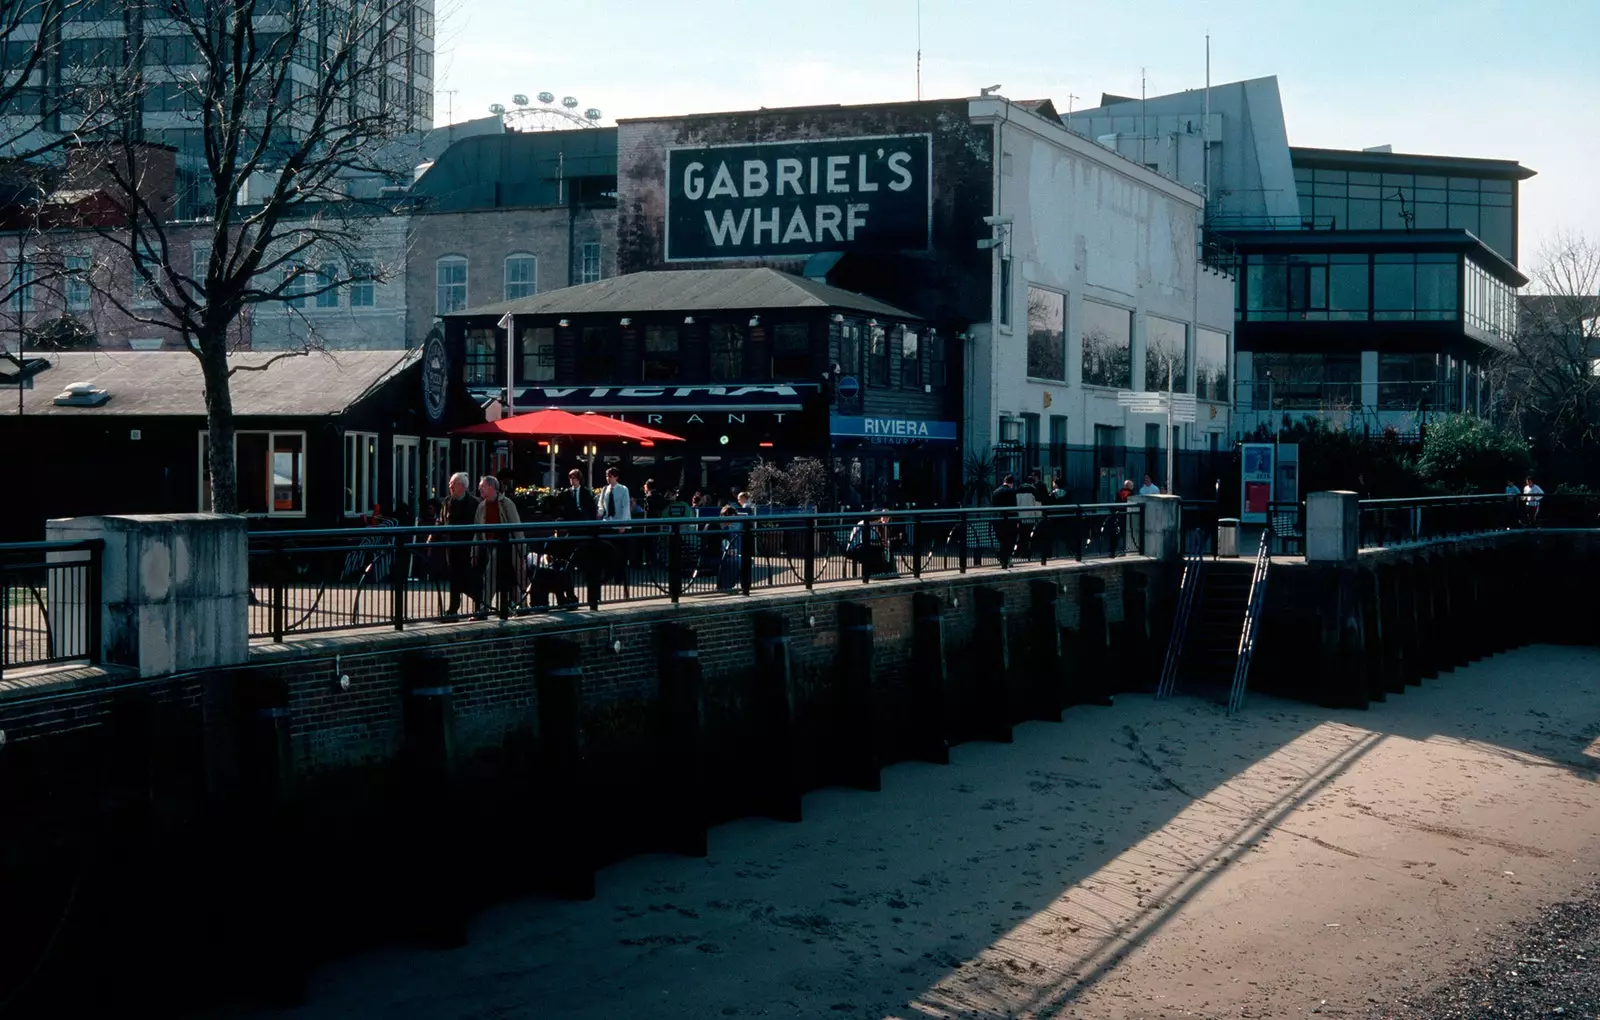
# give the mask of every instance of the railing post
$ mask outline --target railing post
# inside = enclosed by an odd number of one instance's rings
[[[271,581],[269,597],[271,601],[270,607],[272,635],[274,643],[283,643],[286,626],[286,590],[285,577],[287,573],[287,562],[284,539],[280,536],[273,539],[272,546],[272,557],[269,574]]]
[[[1081,504],[1076,504],[1073,509],[1072,523],[1073,541],[1075,553],[1075,558],[1078,562],[1082,562],[1084,558],[1084,525],[1083,508]]]
[[[814,586],[815,578],[815,562],[817,542],[817,517],[814,513],[807,516],[806,521],[805,541],[803,561],[803,575],[804,585],[807,590],[811,590]]]
[[[913,577],[919,579],[922,575],[924,531],[921,519],[912,519],[908,525],[911,534],[912,568]]]
[[[682,580],[683,574],[681,525],[675,521],[668,525],[668,549],[667,562],[669,599],[674,604],[679,603],[682,595]]]
[[[970,516],[968,510],[958,510],[956,521],[956,526],[960,536],[959,543],[959,572],[963,574],[967,572],[968,559],[969,527]]]
[[[1053,522],[1047,510],[1041,510],[1033,533],[1033,539],[1039,549],[1041,565],[1047,565],[1049,560],[1051,543],[1053,531]]]
[[[406,590],[405,572],[402,567],[402,554],[404,546],[403,532],[397,530],[392,541],[391,560],[392,620],[394,629],[403,631],[405,619],[404,606]]]
[[[102,572],[104,568],[104,539],[97,539],[90,542],[86,598],[86,653],[90,663],[99,663],[102,659]]]
[[[755,555],[755,522],[753,517],[745,516],[740,521],[740,546],[739,550],[740,582],[743,596],[750,596],[753,576],[753,563]]]

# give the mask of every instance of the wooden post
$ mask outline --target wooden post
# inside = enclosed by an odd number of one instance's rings
[[[839,694],[841,742],[846,782],[865,790],[877,791],[881,788],[880,763],[876,747],[873,706],[875,674],[874,657],[874,627],[871,608],[861,603],[843,602],[837,606],[841,631],[839,649]]]
[[[910,678],[911,698],[912,754],[916,759],[938,764],[949,764],[949,746],[945,736],[949,705],[949,676],[944,644],[944,604],[937,595],[920,592],[913,595],[914,630]]]
[[[595,897],[595,873],[587,771],[582,758],[582,686],[581,645],[560,638],[540,638],[536,644],[537,691],[540,740],[544,758],[544,785],[548,795],[549,817],[546,845],[551,854],[552,888],[558,895],[586,901]]]
[[[755,615],[757,669],[754,678],[754,712],[762,778],[761,813],[780,821],[799,822],[802,817],[802,795],[794,762],[794,722],[795,688],[787,619],[781,613],[761,612]]]
[[[660,687],[659,702],[662,736],[660,773],[666,829],[663,840],[669,849],[694,858],[707,855],[707,812],[705,804],[703,745],[704,714],[702,677],[697,633],[693,628],[667,622],[657,628],[660,657]]]
[[[1032,656],[1027,676],[1029,718],[1059,722],[1065,702],[1064,675],[1065,669],[1058,612],[1061,593],[1059,584],[1054,581],[1035,580],[1030,582],[1029,628]]]
[[[460,946],[467,941],[467,911],[462,879],[466,865],[459,814],[455,801],[455,743],[450,660],[442,656],[411,652],[401,658],[403,744],[401,760],[406,807],[404,814],[406,838],[401,852],[409,859],[405,872],[413,885],[416,907],[414,915],[421,935],[444,946]]]
[[[1008,610],[1004,593],[997,588],[979,587],[974,592],[977,621],[974,635],[977,658],[973,675],[975,686],[977,720],[982,738],[1001,743],[1011,743],[1013,739],[1013,722],[1016,717],[1010,688],[1013,681],[1008,622]]]

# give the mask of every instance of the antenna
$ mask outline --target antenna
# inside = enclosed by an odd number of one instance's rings
[[[922,96],[920,71],[921,61],[921,20],[920,16],[921,6],[921,0],[916,1],[916,34],[917,38],[916,59],[916,99],[921,102]]]
[[[1205,101],[1203,123],[1203,167],[1202,186],[1206,202],[1210,203],[1211,191],[1209,184],[1210,174],[1210,160],[1209,155],[1210,137],[1209,133],[1210,123],[1210,90],[1211,86],[1209,32],[1205,37],[1205,58],[1206,74]]]
[[[1074,101],[1079,97],[1069,92],[1068,98],[1068,110],[1066,120],[1066,128],[1071,132],[1071,119]]]
[[[456,89],[444,89],[440,90],[447,100],[447,139],[453,142],[453,131],[454,127],[453,114],[453,97],[460,90]]]
[[[1147,128],[1145,112],[1146,88],[1146,68],[1141,67],[1141,95],[1139,141],[1140,145],[1140,162],[1142,166],[1146,163],[1145,154],[1145,139]]]

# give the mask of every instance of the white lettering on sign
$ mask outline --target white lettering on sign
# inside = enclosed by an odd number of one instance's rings
[[[684,169],[684,192],[687,197],[693,200],[698,200],[704,196],[704,181],[701,175],[704,169],[703,163],[698,162],[691,162]]]
[[[732,424],[736,423],[741,424],[745,424],[745,416],[742,414],[736,414],[730,413],[728,416],[728,424]]]
[[[757,197],[764,196],[768,190],[768,172],[766,162],[759,160],[745,160],[743,166],[743,177],[744,195],[748,197]]]
[[[776,194],[780,196],[785,195],[785,185],[792,189],[793,194],[800,195],[804,193],[801,182],[803,171],[803,163],[798,159],[785,157],[778,159],[776,163]],[[692,198],[698,198],[698,196],[688,196]]]
[[[892,191],[902,192],[908,189],[912,183],[912,177],[909,167],[911,156],[910,152],[898,151],[889,157],[888,164],[891,171],[896,174],[897,180],[889,182],[889,186]]]
[[[760,244],[764,233],[769,236],[771,243],[776,244],[779,239],[779,230],[780,210],[773,207],[770,211],[770,219],[764,218],[761,210],[754,210],[754,218],[753,243]]]
[[[839,230],[839,225],[842,219],[842,213],[837,205],[819,205],[816,209],[816,228],[814,239],[821,242],[825,231],[831,235],[835,241],[842,242],[844,239]]]
[[[647,424],[652,425],[661,424],[663,416],[659,414],[649,414],[647,417]]]
[[[878,190],[878,184],[867,180],[867,157],[864,153],[858,157],[858,173],[857,190],[861,192],[874,192]],[[878,150],[881,159],[882,150]]]
[[[743,210],[736,224],[731,210],[723,210],[720,225],[711,209],[706,209],[705,215],[714,246],[725,246],[730,238],[734,246],[742,244],[744,233],[750,217],[750,209]]]
[[[859,214],[866,212],[869,208],[868,203],[855,203],[847,205],[846,218],[846,235],[849,240],[854,240],[856,229],[866,227],[865,217]]]
[[[833,155],[828,157],[827,186],[828,193],[845,193],[849,192],[848,173],[848,166],[850,159],[848,155]]]
[[[734,182],[733,176],[725,162],[720,163],[707,197],[714,198],[722,196],[739,197],[739,191]]]
[[[699,414],[691,414],[686,421],[704,424],[703,420]]]
[[[809,221],[805,214],[805,210],[801,208],[795,208],[781,242],[786,243],[797,241],[811,242],[813,238],[810,228]]]
[[[850,155],[839,154],[822,157],[810,157],[809,180],[803,180],[806,168],[799,159],[788,157],[778,158],[770,165],[762,159],[744,159],[731,166],[726,162],[718,162],[708,191],[705,179],[706,166],[698,161],[686,164],[683,174],[683,193],[690,200],[721,197],[760,198],[772,193],[776,196],[863,193],[880,191],[880,184],[868,178],[869,166],[867,154],[856,156],[857,174],[853,183],[849,173]],[[911,152],[900,150],[889,154],[886,165],[894,178],[887,182],[890,189],[898,192],[907,190],[912,185]],[[877,153],[879,160],[884,157],[886,150],[879,148]]]
[[[930,433],[926,422],[879,418],[865,418],[863,431],[868,435],[883,436],[929,437]]]

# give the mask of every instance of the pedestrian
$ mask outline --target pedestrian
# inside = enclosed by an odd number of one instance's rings
[[[1126,503],[1136,491],[1133,483],[1131,479],[1125,479],[1123,482],[1116,495],[1116,501]]]
[[[1161,494],[1162,490],[1160,486],[1155,483],[1149,474],[1143,475],[1143,482],[1137,493],[1142,496],[1152,496]]]
[[[560,513],[558,518],[567,521],[595,520],[594,498],[584,485],[582,473],[576,469],[571,469],[568,474],[569,487],[559,498]]]
[[[669,500],[664,494],[660,492],[654,479],[647,479],[642,485],[643,495],[642,504],[646,517],[657,518],[664,516]]]
[[[506,612],[521,602],[523,565],[513,543],[522,539],[521,531],[499,530],[482,532],[478,551],[478,564],[482,569],[484,599],[478,603],[474,619],[486,619],[491,593],[497,593]],[[501,493],[499,480],[494,475],[484,475],[479,482],[479,501],[474,514],[475,524],[492,526],[521,523],[515,503]]]
[[[997,549],[997,555],[1002,566],[1009,567],[1016,544],[1017,536],[1017,523],[1014,508],[1018,505],[1017,481],[1015,475],[1007,473],[1003,478],[1001,484],[991,495],[991,505],[998,508],[1013,508],[1009,510],[1004,509],[996,516],[994,527]]]
[[[482,576],[473,566],[474,553],[470,533],[456,532],[453,536],[447,529],[441,536],[448,597],[444,618],[453,619],[460,617],[462,595],[470,597],[476,609],[482,601]],[[467,527],[475,523],[478,500],[469,492],[470,476],[465,472],[457,472],[450,477],[447,487],[449,494],[440,511],[439,521],[446,529]]]
[[[1530,474],[1526,478],[1522,492],[1526,511],[1526,521],[1529,526],[1533,526],[1537,520],[1544,490],[1536,482]]]

